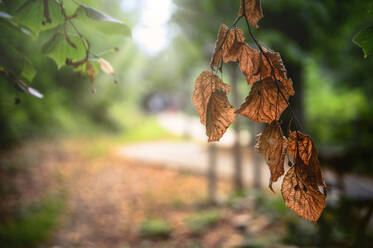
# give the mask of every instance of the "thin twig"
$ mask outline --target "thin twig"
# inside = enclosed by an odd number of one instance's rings
[[[245,0],[242,1],[243,6],[242,7],[243,11],[243,15],[246,22],[249,34],[252,39],[258,48],[261,53],[265,58],[269,64],[271,69],[271,74],[274,78],[276,85],[278,91],[288,106],[291,113],[293,117],[296,121],[301,129],[303,129],[301,122],[300,122],[296,116],[294,111],[287,98],[286,98],[279,85],[279,83],[277,79],[275,74],[275,70],[270,60],[264,51],[264,50],[255,37],[252,32],[250,26],[247,15],[245,5]]]

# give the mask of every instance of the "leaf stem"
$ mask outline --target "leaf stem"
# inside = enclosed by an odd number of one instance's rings
[[[248,0],[243,0],[242,3],[243,14],[248,30],[250,36],[258,48],[261,53],[265,58],[269,64],[271,69],[271,73],[275,80],[277,89],[281,96],[288,106],[293,118],[295,119],[299,126],[299,127],[303,129],[301,122],[298,119],[295,114],[295,112],[289,102],[287,98],[286,98],[279,85],[279,81],[277,79],[275,74],[275,70],[270,60],[264,51],[264,50],[252,32],[248,19],[245,6],[245,2]]]
[[[46,23],[51,23],[52,21],[50,17],[48,2],[48,0],[43,0],[44,14],[45,19],[46,17]]]

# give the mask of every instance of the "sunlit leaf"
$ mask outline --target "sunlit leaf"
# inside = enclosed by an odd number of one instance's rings
[[[51,19],[51,23],[46,22],[46,19],[44,15],[44,5],[42,0],[28,1],[30,0],[21,0],[17,1],[11,0],[6,0],[5,3],[8,9],[10,14],[14,15],[14,21],[28,28],[36,34],[44,30],[50,29],[62,23],[64,20],[60,7],[57,0],[49,0],[48,5],[49,15]]]
[[[79,36],[75,35],[69,34],[69,38],[71,42],[73,42],[76,46],[76,48],[72,47],[67,41],[63,33],[56,33],[43,47],[43,52],[53,59],[54,59],[57,64],[58,68],[59,68],[66,64],[66,60],[69,59],[75,61],[81,60],[86,56],[86,52],[83,40]]]
[[[131,30],[128,25],[124,24],[123,22],[116,19],[98,10],[86,5],[80,5],[76,12],[77,16],[74,20],[93,29],[104,33],[113,35],[114,34],[129,36],[131,36]]]

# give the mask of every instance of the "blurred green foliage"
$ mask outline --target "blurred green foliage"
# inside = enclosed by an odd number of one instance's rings
[[[198,213],[185,219],[184,222],[191,233],[195,235],[202,234],[210,228],[214,226],[216,224],[222,219],[218,210],[207,210]]]
[[[65,202],[63,197],[51,195],[36,205],[30,206],[25,209],[21,215],[15,218],[9,218],[0,224],[0,247],[7,247],[18,248],[27,247],[35,247],[42,242],[46,242],[51,236],[52,232],[58,225],[65,206]]]
[[[147,238],[166,238],[170,236],[172,231],[172,229],[170,225],[164,220],[160,219],[150,219],[152,220],[147,220],[142,223],[139,230],[139,234],[144,237]]]

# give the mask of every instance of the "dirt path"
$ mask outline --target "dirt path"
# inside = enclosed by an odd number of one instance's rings
[[[123,146],[117,150],[117,154],[122,157],[130,158],[147,163],[157,163],[163,167],[168,168],[191,172],[203,175],[206,175],[208,171],[208,149],[207,144],[204,144],[193,141],[158,141],[156,142],[152,142]],[[234,169],[234,163],[232,151],[230,148],[218,147],[217,158],[217,174],[220,178],[229,180],[233,177]],[[241,148],[243,171],[243,175],[242,176],[247,186],[252,186],[254,180],[253,176],[254,172],[252,157],[253,157],[252,153],[255,152],[246,147]],[[268,185],[269,171],[267,167],[264,163],[260,166],[261,172],[261,177],[262,185]]]
[[[71,248],[83,247],[87,248],[147,247],[185,247],[187,240],[194,239],[189,237],[183,224],[183,219],[198,210],[198,206],[206,197],[206,183],[203,177],[155,167],[150,165],[128,160],[113,154],[97,160],[87,160],[70,150],[69,155],[63,162],[58,164],[69,198],[68,202],[69,210],[65,217],[64,224],[56,234],[50,247]],[[160,218],[168,221],[173,229],[172,238],[164,241],[155,241],[140,239],[138,233],[140,224],[146,219]],[[218,243],[227,242],[237,234],[233,227],[223,223],[211,233],[199,238],[206,247],[221,247]],[[228,192],[229,188],[227,183],[221,182],[219,186],[221,194]],[[222,234],[213,235],[218,232]]]

